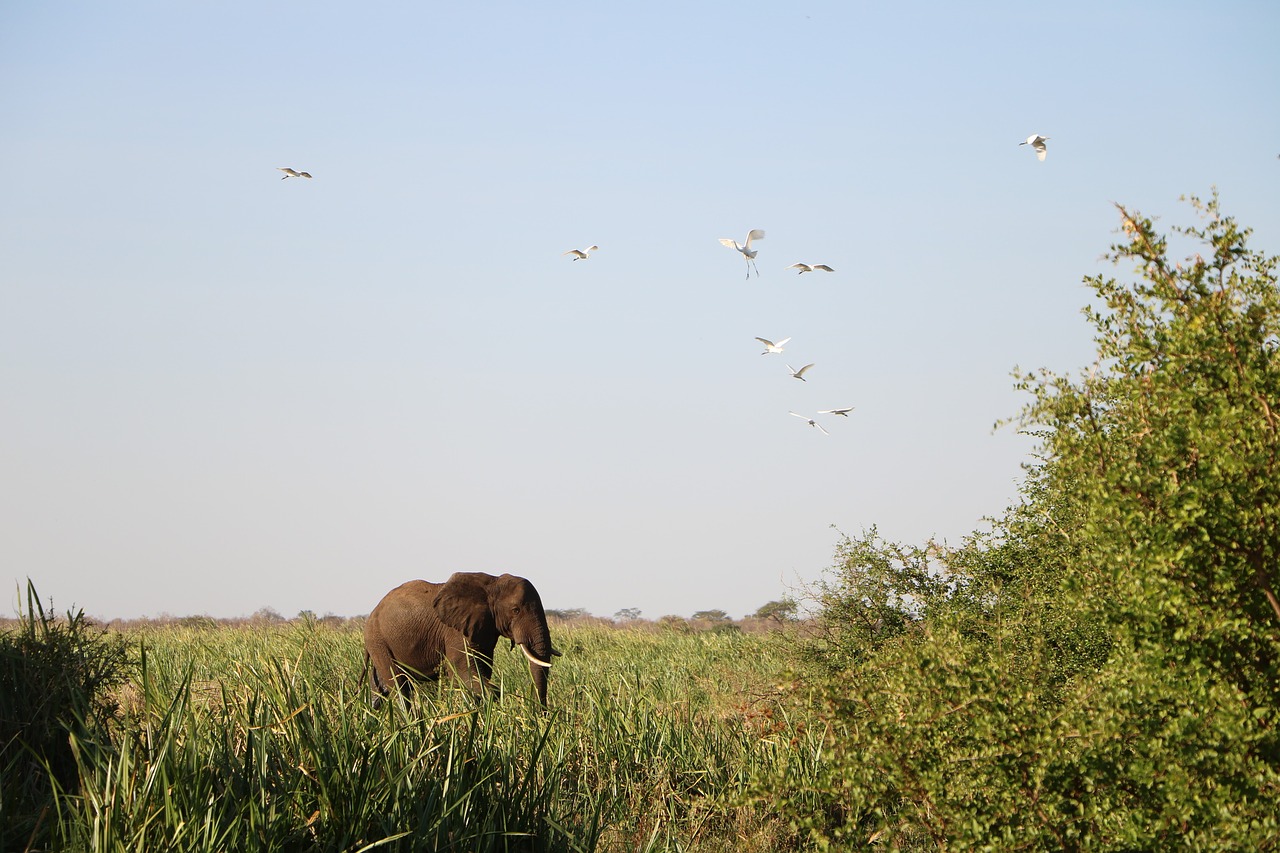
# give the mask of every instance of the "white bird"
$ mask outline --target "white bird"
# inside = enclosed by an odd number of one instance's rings
[[[814,366],[814,363],[810,363],[797,370],[793,368],[788,364],[787,367],[790,372],[792,377],[802,381],[806,381],[803,375],[808,369]]]
[[[298,177],[310,179],[313,177],[307,172],[300,172],[288,167],[276,167],[281,171],[285,172],[285,174],[282,178],[283,181],[291,177]]]
[[[765,345],[766,349],[761,354],[763,355],[773,353],[782,353],[784,345],[791,340],[791,337],[784,338],[776,343],[760,337],[756,337],[755,339]]]
[[[849,412],[853,411],[854,407],[850,406],[845,408],[840,408],[832,410],[821,410],[817,413],[824,414],[830,414],[848,417]]]
[[[751,250],[751,244],[753,240],[761,240],[765,238],[765,232],[760,229],[753,229],[748,234],[744,243],[740,245],[734,240],[727,238],[720,238],[720,243],[727,247],[733,248],[743,255],[748,268],[746,278],[750,278],[751,268],[755,266],[754,260],[759,250]],[[758,267],[755,272],[758,278]]]
[[[1041,136],[1037,134],[1033,134],[1027,138],[1024,142],[1019,143],[1019,145],[1031,145],[1034,150],[1039,161],[1043,162],[1046,159],[1047,149],[1045,142],[1050,138]]]
[[[825,436],[830,434],[819,424],[813,419],[790,410],[789,414],[805,420],[810,426],[819,429]]]
[[[573,261],[588,259],[590,252],[598,250],[598,245],[592,245],[584,250],[572,249],[562,253],[562,255],[573,255]]]
[[[798,274],[802,274],[816,270],[820,270],[828,272],[835,272],[830,266],[823,264],[819,264],[813,265],[805,263],[796,263],[787,267],[786,269],[799,269]]]

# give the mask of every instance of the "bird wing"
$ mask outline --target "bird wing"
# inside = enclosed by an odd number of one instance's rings
[[[776,345],[769,340],[759,337],[755,337],[755,341],[756,340],[760,342],[769,347],[772,347]]]
[[[298,174],[294,169],[286,167],[276,167],[281,171],[285,172],[287,175],[294,176]]]
[[[829,272],[835,272],[829,265],[823,264],[813,265],[812,269],[817,270],[821,270]]]
[[[785,268],[787,269],[791,269],[795,268],[803,271],[812,269],[808,264],[797,262]]]
[[[752,240],[761,240],[765,238],[765,232],[760,229],[753,229],[748,234],[744,245],[749,248]]]
[[[793,411],[789,411],[789,414],[806,420],[807,422],[809,419],[807,416],[796,413]]]
[[[828,431],[815,421],[814,420],[813,425],[818,429],[825,435],[829,435]]]
[[[735,240],[727,238],[720,238],[719,241],[721,244],[727,247],[734,248],[736,251],[739,247]]]
[[[580,250],[574,249],[564,251],[561,256],[571,254],[576,256],[580,258],[585,257],[584,253]]]
[[[848,412],[852,411],[854,407],[848,407],[844,408],[840,408],[832,410],[821,410],[817,413],[841,415],[846,416]]]
[[[299,177],[302,177],[310,179],[313,178],[311,174],[307,172],[299,172],[301,173],[297,173]]]
[[[1045,161],[1047,152],[1047,147],[1043,141],[1038,141],[1032,144],[1034,149],[1035,149],[1038,160],[1042,162]]]
[[[787,337],[777,342],[775,346],[781,347],[790,341],[792,337]]]
[[[802,376],[809,369],[814,366],[815,363],[811,363],[804,366],[797,371],[795,371],[795,376]]]

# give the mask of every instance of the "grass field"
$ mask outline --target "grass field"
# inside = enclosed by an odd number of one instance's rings
[[[821,757],[821,736],[780,701],[794,649],[780,634],[650,631],[587,626],[552,627],[556,644],[564,653],[554,668],[546,712],[532,698],[526,665],[500,645],[494,673],[502,698],[484,703],[450,686],[422,688],[406,706],[393,702],[372,709],[362,677],[362,640],[358,629],[304,621],[269,627],[147,627],[126,632],[142,656],[139,678],[120,688],[121,721],[110,743],[74,742],[82,782],[79,795],[59,798],[56,835],[62,848],[101,850],[600,850],[770,851],[796,846],[792,831],[773,814],[769,792],[780,783],[802,789]]]

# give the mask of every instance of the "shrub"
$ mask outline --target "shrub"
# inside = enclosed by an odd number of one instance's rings
[[[131,674],[131,659],[123,638],[96,629],[79,610],[60,620],[43,610],[33,584],[27,583],[27,612],[20,616],[18,627],[0,633],[0,849],[19,850],[48,834],[53,821],[49,813],[58,791],[74,791],[77,786],[76,762],[69,742],[72,735],[84,741],[105,741],[109,736],[108,727],[118,710],[112,694]]]
[[[1029,470],[1020,504],[954,552],[884,543],[872,532],[841,544],[834,579],[820,587],[822,636],[813,653],[826,669],[821,712],[829,727],[828,760],[818,791],[826,807],[792,815],[819,844],[1049,849],[1258,849],[1280,837],[1280,600],[1280,368],[1280,300],[1276,288],[1276,260],[1248,249],[1248,231],[1220,213],[1216,199],[1191,202],[1203,224],[1172,231],[1201,250],[1176,264],[1150,221],[1120,208],[1124,236],[1109,257],[1137,265],[1137,280],[1127,285],[1099,276],[1087,280],[1105,309],[1085,309],[1096,331],[1097,362],[1078,379],[1043,372],[1021,375],[1019,383],[1032,397],[1019,422],[1040,439],[1039,463]]]
[[[762,620],[770,620],[780,623],[792,622],[797,618],[798,604],[795,600],[788,598],[783,599],[771,601],[757,609],[751,618]]]
[[[680,633],[691,633],[693,629],[689,621],[682,617],[677,615],[666,615],[657,620],[657,624],[662,630]]]

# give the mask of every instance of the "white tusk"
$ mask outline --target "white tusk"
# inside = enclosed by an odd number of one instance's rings
[[[546,668],[550,668],[552,665],[551,663],[542,661],[533,656],[531,652],[527,648],[523,643],[518,645],[530,663]]]

